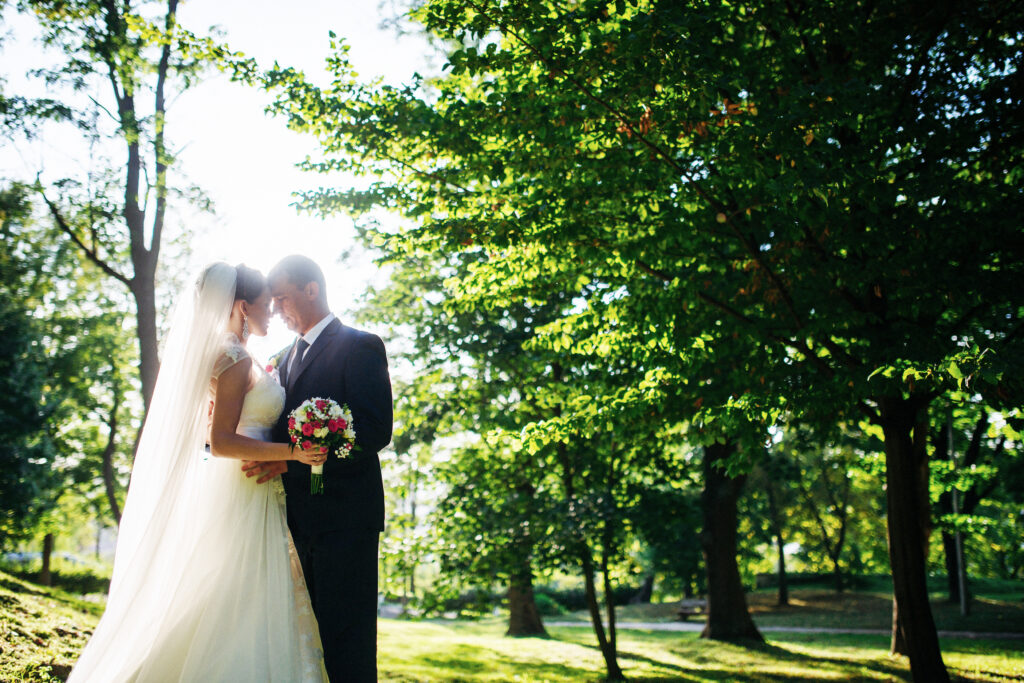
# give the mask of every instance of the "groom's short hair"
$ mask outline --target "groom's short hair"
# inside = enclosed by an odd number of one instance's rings
[[[272,280],[282,276],[299,288],[304,288],[309,282],[316,282],[320,288],[321,294],[325,295],[326,283],[324,275],[320,267],[311,259],[302,255],[291,255],[282,259],[269,273],[268,280]]]

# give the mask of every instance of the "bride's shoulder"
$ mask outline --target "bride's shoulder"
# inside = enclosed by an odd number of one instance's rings
[[[213,376],[217,377],[229,368],[246,359],[250,358],[248,351],[235,334],[228,332],[222,339],[220,353],[215,364]]]
[[[227,355],[237,361],[249,356],[247,349],[233,332],[226,332],[222,339],[221,346],[222,355]]]

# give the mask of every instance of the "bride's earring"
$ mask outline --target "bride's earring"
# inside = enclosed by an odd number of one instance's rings
[[[243,340],[246,340],[250,334],[247,317],[243,314],[242,337]]]

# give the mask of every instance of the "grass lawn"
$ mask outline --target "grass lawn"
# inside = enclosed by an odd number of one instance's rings
[[[788,681],[809,683],[819,681],[910,681],[905,659],[888,657],[888,636],[768,633],[769,644],[751,647],[700,640],[696,633],[631,631],[619,632],[620,665],[632,681]],[[591,630],[585,627],[550,627],[550,638],[504,638],[505,620],[496,617],[476,622],[380,620],[379,634],[380,677],[382,681],[600,681],[605,668]],[[43,588],[0,572],[0,683],[62,681],[97,622],[102,607],[57,590]],[[1024,641],[943,639],[944,660],[952,673],[964,681],[1002,682],[1024,678]],[[648,620],[660,609],[662,619],[671,617],[668,606],[623,609],[623,618]],[[804,617],[820,611],[804,605]],[[847,620],[860,617],[844,610]]]
[[[696,633],[631,631],[619,632],[620,666],[631,681],[786,681],[810,683],[820,681],[910,681],[906,659],[888,656],[888,636],[792,634],[770,634],[767,645],[751,647],[700,640]],[[381,681],[599,681],[605,668],[592,633],[586,629],[571,627],[551,628],[549,638],[504,638],[504,623],[497,619],[480,622],[410,622],[382,620],[379,640]],[[942,642],[945,662],[951,673],[963,681],[1006,681],[1024,677],[1024,641],[946,640]]]

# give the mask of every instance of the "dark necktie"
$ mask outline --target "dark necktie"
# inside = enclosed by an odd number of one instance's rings
[[[303,338],[299,338],[297,342],[296,356],[293,362],[293,370],[301,363],[304,357],[305,351],[309,348],[310,344]]]
[[[310,345],[305,339],[299,338],[295,346],[295,352],[289,364],[286,385],[286,389],[290,391],[293,384],[306,350]]]

